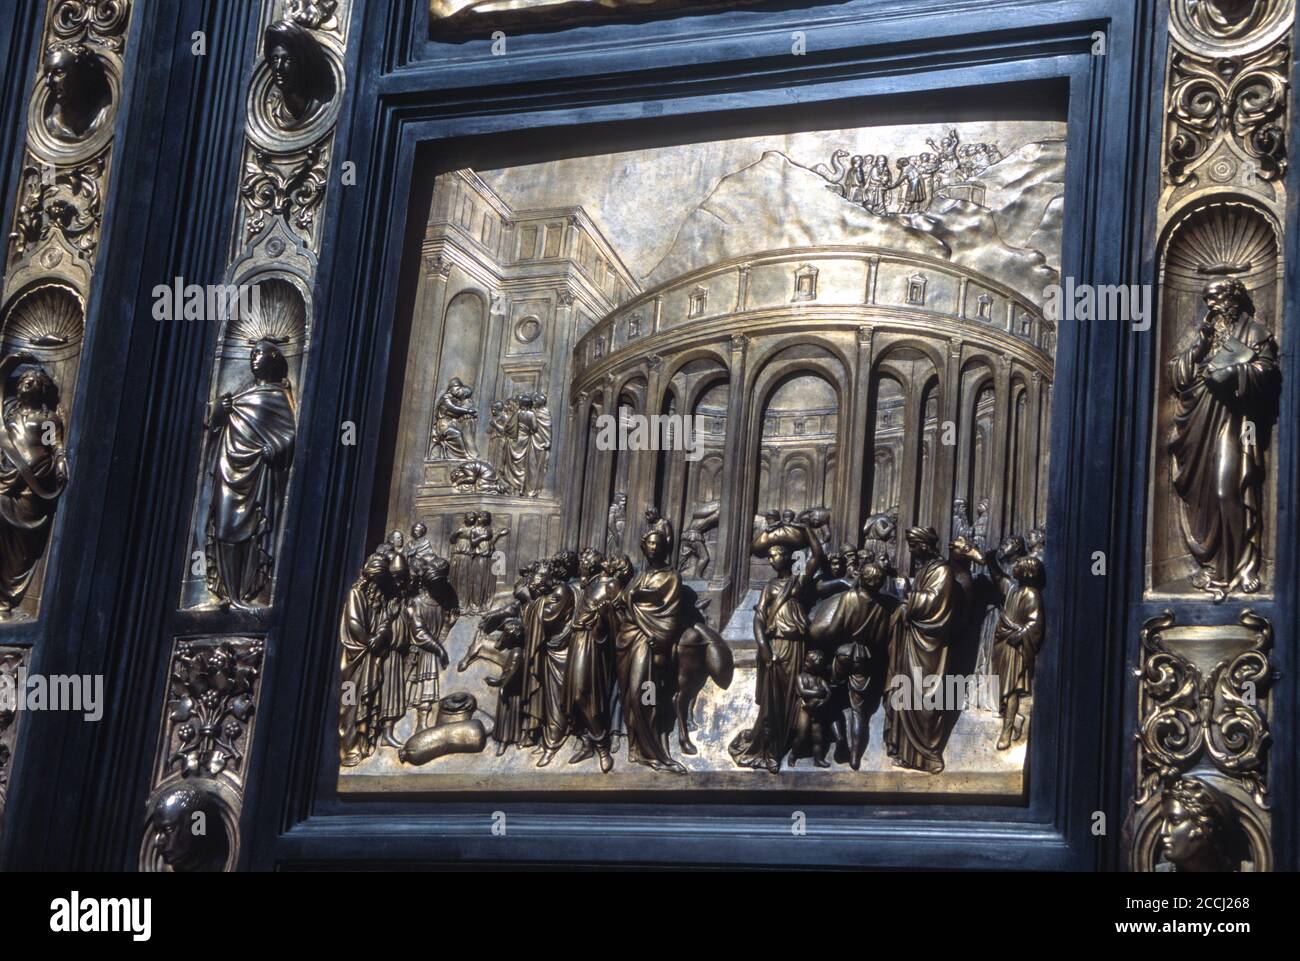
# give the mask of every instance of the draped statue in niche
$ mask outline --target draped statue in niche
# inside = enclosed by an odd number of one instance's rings
[[[277,343],[265,338],[254,343],[249,357],[253,383],[237,392],[223,394],[209,420],[209,467],[212,483],[205,542],[207,590],[224,606],[256,606],[271,577],[278,514],[296,439],[296,411],[286,361]]]
[[[3,400],[4,429],[0,433],[0,620],[10,617],[26,593],[48,542],[56,507],[68,481],[68,467],[64,441],[64,417],[58,403],[58,391],[50,375],[31,354],[20,352],[0,360],[0,384],[7,382],[13,371],[25,364],[29,366],[18,379],[15,394]]]
[[[1253,302],[1241,281],[1229,280],[1210,283],[1203,294],[1208,311],[1188,341],[1170,362],[1171,379],[1177,405],[1170,444],[1172,484],[1181,501],[1180,523],[1184,540],[1199,568],[1190,581],[1195,588],[1211,593],[1217,603],[1234,591],[1252,593],[1260,590],[1263,558],[1261,511],[1265,473],[1262,447],[1267,441],[1269,423],[1274,416],[1280,385],[1277,344],[1270,331],[1255,319]]]

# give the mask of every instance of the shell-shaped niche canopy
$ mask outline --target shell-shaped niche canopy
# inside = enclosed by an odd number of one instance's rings
[[[51,360],[57,360],[76,355],[79,351],[84,332],[84,309],[80,296],[70,287],[57,283],[41,283],[20,293],[11,304],[5,314],[2,331],[3,346],[6,351],[25,350]]]
[[[1219,202],[1195,210],[1178,224],[1168,246],[1167,265],[1170,280],[1183,286],[1199,287],[1219,277],[1236,277],[1246,280],[1248,287],[1258,286],[1257,277],[1265,282],[1273,278],[1276,269],[1278,249],[1276,233],[1268,218],[1252,205],[1239,202]]]
[[[268,340],[277,345],[286,357],[302,353],[306,342],[307,312],[303,295],[295,285],[286,279],[274,277],[240,285],[239,299],[230,312],[231,318],[226,337],[227,348],[236,351],[243,350],[261,340]]]

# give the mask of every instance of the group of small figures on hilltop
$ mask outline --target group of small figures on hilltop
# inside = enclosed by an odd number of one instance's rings
[[[852,155],[843,149],[834,151],[830,167],[820,164],[812,169],[831,182],[830,186],[845,199],[875,214],[911,214],[928,212],[935,199],[959,184],[970,186],[970,181],[988,167],[1002,159],[1001,150],[992,143],[961,144],[957,130],[951,130],[940,141],[926,140],[931,150],[916,155],[899,157],[891,170],[889,157],[883,154]]]

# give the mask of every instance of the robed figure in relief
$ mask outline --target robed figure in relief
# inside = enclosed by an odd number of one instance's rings
[[[570,733],[570,717],[565,695],[576,597],[573,589],[550,564],[542,564],[535,575],[531,587],[532,599],[524,609],[523,625],[525,634],[524,676],[522,701],[523,719],[523,745],[541,746],[542,754],[537,767],[549,766]]]
[[[1252,301],[1240,280],[1211,282],[1203,294],[1208,311],[1191,340],[1170,362],[1171,380],[1176,399],[1174,427],[1170,443],[1172,484],[1181,501],[1180,520],[1184,539],[1199,568],[1192,578],[1193,587],[1212,593],[1218,602],[1234,590],[1252,594],[1260,588],[1263,558],[1261,511],[1265,473],[1261,446],[1266,443],[1265,424],[1271,419],[1279,390],[1278,345],[1269,330],[1255,319]]]
[[[816,602],[815,580],[825,561],[822,545],[810,525],[788,521],[766,527],[755,538],[751,546],[752,555],[766,557],[775,572],[763,589],[755,609],[753,625],[758,652],[758,665],[755,698],[759,710],[753,727],[736,735],[728,750],[737,765],[777,773],[793,744],[800,708],[799,675],[803,671],[810,630],[810,612]],[[796,552],[807,549],[809,558],[800,573],[793,570]]]
[[[668,741],[675,718],[672,699],[674,682],[671,672],[673,649],[687,623],[686,599],[680,574],[672,564],[673,546],[669,527],[653,525],[641,536],[641,548],[647,566],[634,577],[623,592],[620,605],[624,616],[615,643],[618,680],[628,744],[630,761],[646,765],[657,771],[685,773],[685,768],[671,757]]]
[[[278,514],[296,437],[296,415],[285,359],[276,343],[263,339],[253,345],[249,361],[254,383],[235,393],[225,393],[220,399],[209,422],[212,489],[206,528],[206,583],[209,591],[220,603],[243,607],[255,605],[270,579]]]
[[[907,531],[906,540],[918,569],[911,580],[903,602],[893,616],[886,681],[884,738],[886,750],[895,766],[938,774],[944,768],[942,752],[946,714],[941,705],[950,644],[963,622],[963,596],[953,565],[939,554],[937,533],[931,528],[912,528]]]
[[[30,354],[18,353],[0,360],[0,385],[7,381],[11,371],[23,364],[32,364],[18,379],[15,395],[3,400],[3,429],[0,433],[0,619],[9,617],[26,593],[49,538],[56,507],[69,479],[64,439],[64,418],[58,403],[58,391],[48,372]]]

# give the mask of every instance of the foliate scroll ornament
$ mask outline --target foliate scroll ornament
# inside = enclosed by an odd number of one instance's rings
[[[1177,627],[1170,611],[1147,622],[1141,630],[1142,666],[1137,672],[1139,682],[1138,779],[1135,806],[1142,809],[1174,781],[1202,767],[1217,771],[1238,783],[1260,809],[1267,809],[1267,753],[1271,739],[1267,717],[1267,696],[1274,674],[1268,657],[1273,635],[1268,621],[1248,610],[1240,614],[1240,628]]]
[[[1204,56],[1177,49],[1171,55],[1167,116],[1166,175],[1174,186],[1189,181],[1194,168],[1216,142],[1230,134],[1235,145],[1259,165],[1254,174],[1266,182],[1281,179],[1287,166],[1285,125],[1289,83],[1290,44],[1281,42],[1257,54],[1246,56]]]
[[[245,163],[244,175],[240,191],[245,210],[245,239],[249,241],[264,231],[271,217],[281,217],[311,243],[315,236],[315,215],[323,200],[328,179],[329,161],[324,144],[316,144],[297,156],[281,157],[256,147],[250,147]]]
[[[123,39],[130,12],[130,0],[61,0],[54,7],[50,23],[53,34],[61,40],[88,40],[115,51],[122,50]]]
[[[15,219],[15,227],[10,236],[12,261],[19,261],[53,236],[58,236],[79,258],[92,259],[98,247],[102,223],[102,192],[107,156],[101,156],[89,162],[70,169],[58,169],[31,162],[22,171],[22,192]]]

